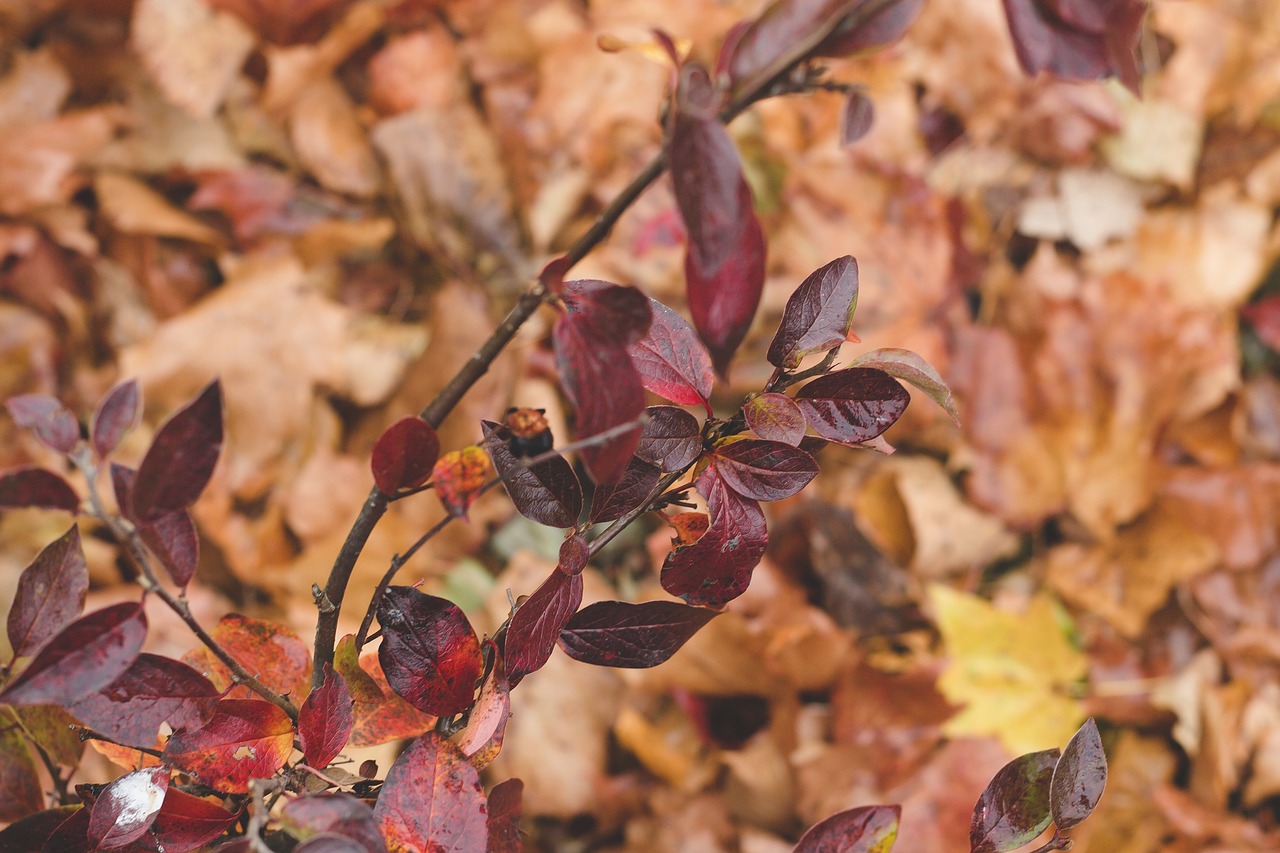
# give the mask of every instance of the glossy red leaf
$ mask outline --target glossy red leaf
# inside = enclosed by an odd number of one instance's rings
[[[665,473],[680,471],[695,461],[702,452],[702,444],[699,423],[693,415],[682,409],[669,406],[651,406],[646,411],[646,419],[639,443],[636,448],[636,456]]]
[[[508,428],[487,420],[482,422],[487,450],[508,494],[517,510],[526,517],[540,524],[558,528],[567,528],[575,526],[582,511],[583,498],[581,486],[569,462],[557,453],[531,466],[511,453],[508,444],[511,434]]]
[[[326,663],[322,685],[311,692],[299,710],[298,727],[299,741],[307,763],[313,767],[323,769],[340,753],[347,743],[354,725],[353,700],[343,678]]]
[[[25,853],[29,851],[41,851],[49,837],[74,814],[84,810],[81,806],[66,806],[40,811],[37,804],[36,811],[0,830],[0,851],[14,851],[14,853]],[[0,774],[4,773],[5,768],[0,764]],[[87,822],[87,816],[83,819]]]
[[[121,603],[94,612],[74,620],[41,648],[29,665],[0,691],[0,701],[18,705],[52,704],[67,705],[88,694],[94,693],[120,676],[136,659],[145,637],[147,622],[142,606],[137,603]]]
[[[269,778],[285,765],[293,746],[294,728],[289,716],[276,705],[261,700],[243,699],[224,699],[218,703],[209,721],[200,730],[175,732],[164,748],[164,758],[180,769],[195,776],[215,790],[227,793],[248,793],[250,780]]]
[[[168,513],[186,509],[193,504],[208,483],[217,462],[223,439],[222,397],[220,384],[216,379],[199,393],[192,401],[172,415],[158,430],[138,469],[137,475],[130,491],[132,517],[149,523]]]
[[[729,488],[710,466],[698,479],[697,488],[707,499],[711,527],[692,545],[678,547],[666,556],[661,574],[661,583],[664,589],[695,606],[720,607],[742,594],[749,584],[752,573],[764,553],[767,543],[767,529],[764,516],[756,501],[742,497]]]
[[[676,108],[667,147],[677,205],[688,236],[685,264],[688,301],[695,328],[707,347],[717,372],[726,376],[732,356],[744,338],[754,318],[762,293],[765,264],[765,244],[761,227],[754,211],[751,191],[744,178],[737,149],[703,92],[712,88],[706,70],[693,62],[682,67]]]
[[[1091,815],[1099,802],[1106,784],[1108,773],[1107,761],[1096,723],[1091,717],[1084,723],[1067,744],[1055,768],[1050,788],[1050,807],[1054,823],[1058,831],[1064,831],[1078,824]]]
[[[316,794],[295,799],[284,806],[281,817],[287,829],[293,834],[301,838],[309,838],[315,834],[328,834],[345,838],[360,845],[360,849],[369,853],[386,853],[386,846],[370,806],[350,794],[333,792]]]
[[[393,495],[401,489],[414,488],[426,482],[439,456],[440,444],[436,431],[430,424],[418,417],[404,417],[387,428],[377,440],[372,451],[371,464],[377,486],[384,494]]]
[[[566,574],[580,574],[585,568],[590,557],[590,546],[586,539],[580,534],[575,532],[562,542],[558,554],[557,569]]]
[[[788,300],[778,329],[770,345],[767,356],[770,363],[784,370],[795,370],[806,355],[839,346],[848,336],[858,298],[858,269],[856,259],[846,255],[832,261],[810,274],[792,294]]]
[[[1135,53],[1147,5],[1139,0],[1077,0],[1073,2],[1040,2],[1036,0],[1004,0],[1004,7],[1016,54],[1023,70],[1031,76],[1044,69],[1064,80],[1094,80],[1113,75],[1135,94],[1139,93],[1140,76]]]
[[[845,97],[840,116],[840,141],[842,146],[849,147],[867,135],[874,125],[874,103],[862,88],[854,88]]]
[[[539,669],[547,662],[556,644],[560,631],[581,604],[583,585],[581,574],[570,575],[554,570],[517,610],[510,620],[505,643],[505,660],[508,677],[513,687],[525,676]]]
[[[574,615],[560,632],[559,641],[562,649],[575,660],[596,665],[623,668],[648,668],[666,661],[695,633],[719,613],[703,608],[693,607],[670,601],[651,601],[637,604],[621,601],[604,601],[587,606]]]
[[[634,456],[619,478],[611,482],[599,484],[593,496],[590,517],[591,524],[616,520],[639,506],[652,494],[661,474],[657,467]]]
[[[815,477],[819,470],[817,464],[809,454],[789,444],[761,439],[731,438],[716,445],[711,455],[711,462],[719,476],[729,488],[743,497],[759,501],[780,500],[798,493]]]
[[[488,839],[485,853],[522,853],[522,840],[519,829],[522,806],[523,782],[517,778],[509,778],[495,785],[489,794],[487,819]]]
[[[5,403],[12,418],[19,427],[30,429],[44,445],[65,455],[74,449],[80,438],[79,425],[74,415],[54,397],[38,394],[12,396]]]
[[[148,836],[143,842],[148,849],[162,850],[166,853],[188,853],[201,848],[227,831],[238,820],[238,814],[230,812],[214,803],[170,787],[166,793],[161,809],[150,829]]]
[[[458,745],[464,755],[468,757],[477,769],[484,770],[500,752],[503,743],[507,721],[511,713],[510,688],[501,655],[490,642],[495,662],[482,684],[474,705],[469,713],[467,725],[458,740]]]
[[[437,495],[448,513],[453,516],[466,519],[469,508],[479,496],[493,474],[493,469],[488,456],[483,449],[477,446],[469,446],[459,450],[451,451],[441,456],[433,467],[432,478]]]
[[[92,418],[90,433],[94,449],[100,459],[105,459],[118,447],[125,435],[138,424],[141,414],[141,395],[137,380],[130,379],[115,386],[100,402]]]
[[[277,693],[297,698],[307,696],[311,685],[312,657],[308,646],[291,627],[274,621],[249,618],[235,612],[222,617],[210,632],[214,639],[238,662],[265,685]],[[183,660],[205,673],[216,686],[224,690],[232,687],[234,683],[229,669],[203,645],[184,655]],[[237,686],[227,695],[231,698],[251,699],[254,695],[247,687]]]
[[[160,516],[149,524],[139,524],[138,529],[139,536],[165,569],[174,583],[185,588],[195,574],[199,559],[199,536],[189,510],[179,510]]]
[[[174,731],[200,728],[211,717],[219,696],[217,688],[201,674],[180,661],[143,652],[120,676],[98,691],[75,699],[67,707],[84,725],[127,746],[152,746],[162,724],[167,723]]]
[[[807,423],[801,410],[794,400],[783,394],[770,392],[758,395],[744,404],[743,411],[747,424],[757,435],[764,439],[783,442],[797,447],[806,435]]]
[[[34,466],[25,466],[5,472],[0,478],[0,508],[40,508],[65,510],[74,513],[79,509],[80,500],[75,491],[63,477],[49,470]]]
[[[855,444],[872,439],[881,434],[900,417],[910,400],[909,394],[902,386],[881,370],[859,367],[844,370],[818,377],[801,388],[795,399],[808,423],[821,438],[844,444]]]
[[[15,658],[31,654],[79,615],[83,609],[89,583],[88,572],[77,527],[73,525],[67,532],[44,548],[20,575],[7,621],[7,636]]]
[[[383,631],[383,638],[377,656],[391,688],[417,710],[439,717],[453,716],[470,706],[482,666],[478,639],[461,609],[448,600],[422,593],[410,587],[392,586],[387,588],[377,607],[377,616]]]
[[[0,724],[0,821],[6,822],[15,821],[40,811],[45,804],[40,780],[33,757],[26,741],[18,727],[5,718]]]
[[[714,371],[710,355],[692,327],[684,318],[661,302],[650,299],[652,322],[646,335],[628,347],[628,351],[645,389],[677,404],[707,406],[714,382]]]
[[[813,52],[815,57],[843,57],[887,46],[899,40],[923,9],[925,0],[893,0],[882,5],[868,1],[857,3],[851,15],[841,21]]]
[[[92,805],[87,836],[97,847],[104,850],[125,846],[143,837],[148,832],[160,811],[169,786],[169,770],[165,767],[152,767],[128,773],[107,784]]]
[[[450,851],[454,853],[480,853],[485,850],[487,833],[486,801],[477,770],[453,743],[432,731],[412,743],[396,761],[388,773],[374,811],[390,849],[395,851],[426,850]]]
[[[1055,767],[1059,759],[1059,752],[1056,748],[1020,756],[1007,764],[991,779],[975,806],[970,829],[971,853],[1005,853],[1027,844],[1042,833],[1052,820],[1050,809],[1050,787]]]
[[[855,808],[834,815],[814,825],[801,838],[794,849],[794,853],[889,853],[898,833],[901,808],[896,805],[875,805]]]
[[[907,382],[921,390],[947,412],[955,422],[959,423],[959,418],[950,389],[935,368],[914,352],[898,348],[882,348],[862,354],[851,362],[851,367],[864,367],[878,369],[897,379]]]

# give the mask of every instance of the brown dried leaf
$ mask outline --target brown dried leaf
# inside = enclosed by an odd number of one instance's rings
[[[304,89],[297,97],[290,115],[290,130],[294,147],[301,162],[323,186],[334,191],[365,198],[375,195],[381,187],[381,176],[377,161],[365,130],[358,120],[354,104],[341,85],[331,78],[323,78]]]
[[[196,118],[208,118],[216,113],[256,40],[251,30],[235,16],[212,10],[202,0],[137,0],[132,20],[131,41],[143,64],[170,101]]]

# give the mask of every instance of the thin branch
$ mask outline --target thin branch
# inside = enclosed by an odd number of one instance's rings
[[[54,786],[53,796],[55,806],[67,805],[70,797],[68,787],[71,776],[70,772],[65,778],[61,773],[61,768],[52,758],[41,744],[28,734],[27,739],[28,743],[35,748],[37,754],[40,758],[50,776]]]
[[[141,747],[123,743],[86,727],[78,725],[69,726],[77,735],[82,742],[92,740],[110,744],[134,750],[158,758],[163,758],[163,751],[153,748]]]
[[[1050,840],[1040,847],[1030,852],[1033,853],[1052,853],[1052,851],[1069,850],[1073,847],[1074,841],[1068,837],[1058,834],[1055,829],[1055,834]]]

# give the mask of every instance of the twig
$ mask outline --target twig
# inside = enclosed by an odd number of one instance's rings
[[[1052,851],[1066,850],[1070,850],[1074,844],[1073,840],[1065,836],[1060,835],[1055,831],[1054,835],[1050,840],[1040,847],[1030,852],[1033,853],[1052,853]]]
[[[77,725],[69,726],[77,735],[81,741],[93,740],[130,749],[158,758],[163,758],[163,751],[148,747],[141,747],[123,743],[86,727]]]
[[[246,833],[251,849],[255,853],[274,853],[266,843],[262,835],[269,809],[265,803],[264,798],[267,792],[279,792],[281,781],[275,777],[271,779],[252,779],[249,783],[252,796],[253,808]]]

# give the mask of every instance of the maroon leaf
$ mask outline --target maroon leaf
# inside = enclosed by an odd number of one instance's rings
[[[707,408],[714,381],[714,372],[710,355],[693,329],[684,318],[660,302],[650,299],[653,320],[646,335],[627,349],[646,390],[680,405],[701,405]]]
[[[118,778],[106,786],[92,806],[87,834],[88,838],[100,849],[110,849],[128,845],[144,836],[150,828],[161,810],[169,785],[169,770],[165,767],[154,767],[134,771]]]
[[[898,805],[875,805],[859,807],[839,813],[816,824],[803,835],[794,849],[794,853],[888,853],[897,837],[901,809]]]
[[[53,831],[40,849],[41,853],[91,853],[96,850],[96,845],[89,841],[87,835],[91,810],[83,807],[74,812]]]
[[[79,425],[74,415],[56,399],[46,395],[31,394],[12,397],[5,402],[12,418],[19,427],[30,429],[44,445],[63,454],[70,453],[75,447],[80,437]]]
[[[122,603],[93,612],[70,623],[38,652],[26,669],[0,691],[0,701],[18,705],[51,704],[66,705],[107,685],[123,673],[137,657],[146,633],[147,622],[142,606],[137,603]]]
[[[719,613],[703,608],[691,607],[671,601],[653,601],[636,604],[620,601],[605,601],[590,605],[574,615],[560,632],[559,643],[570,657],[585,663],[620,668],[649,668],[668,660],[689,638]]]
[[[770,345],[767,356],[770,363],[784,370],[794,370],[806,355],[841,345],[848,336],[858,296],[858,267],[855,259],[847,255],[830,262],[809,275],[788,299],[779,328]]]
[[[79,615],[83,609],[89,582],[88,572],[77,527],[73,525],[66,533],[44,548],[20,576],[7,623],[7,634],[15,658],[31,654]]]
[[[291,752],[294,738],[294,727],[288,715],[273,703],[250,699],[225,699],[218,702],[213,715],[206,725],[195,731],[175,733],[165,745],[164,758],[183,771],[195,776],[214,789],[226,793],[248,793],[250,780],[269,778],[283,767]]]
[[[1023,69],[1030,76],[1044,69],[1065,80],[1092,80],[1114,75],[1135,94],[1139,94],[1140,75],[1134,55],[1147,5],[1139,0],[1071,0],[1003,0],[1016,54]]]
[[[558,528],[567,528],[575,526],[581,513],[583,499],[581,486],[569,462],[558,454],[532,465],[528,465],[513,454],[508,445],[511,435],[508,428],[491,421],[482,421],[482,427],[486,441],[485,446],[496,470],[516,509],[523,515],[540,524]]]
[[[458,746],[478,769],[485,769],[500,752],[504,740],[506,724],[511,712],[510,687],[505,671],[501,655],[493,644],[489,642],[494,658],[494,664],[483,682],[475,703],[469,713],[467,725],[459,739]]]
[[[125,435],[137,425],[141,414],[141,396],[137,380],[131,379],[117,385],[102,399],[93,415],[90,432],[94,449],[100,459],[105,459],[117,448]]]
[[[1059,756],[1057,748],[1024,755],[1008,763],[992,778],[975,806],[970,831],[971,853],[1004,853],[1027,844],[1043,832],[1052,820],[1050,809],[1050,785]]]
[[[486,801],[476,768],[462,755],[457,746],[432,731],[410,744],[389,771],[374,810],[374,814],[391,849],[455,851],[459,853],[477,853],[485,849],[487,832],[486,817]]]
[[[815,57],[842,57],[886,46],[900,39],[923,8],[925,0],[894,0],[877,9],[876,4],[870,0],[856,3],[852,14],[843,19],[813,52]]]
[[[30,507],[65,510],[75,513],[81,501],[71,486],[60,475],[40,467],[28,466],[9,471],[0,476],[0,508],[26,508]]]
[[[200,673],[180,661],[143,652],[120,676],[98,691],[75,699],[66,707],[85,725],[125,745],[149,747],[154,743],[161,725],[166,723],[175,731],[199,729],[212,716],[219,694],[214,685]]]
[[[199,561],[199,537],[193,520],[188,510],[178,510],[158,517],[150,524],[139,524],[138,532],[142,540],[165,568],[174,583],[184,588],[194,576]]]
[[[758,395],[743,405],[743,412],[748,425],[761,438],[784,442],[788,444],[798,446],[805,436],[807,425],[803,414],[798,405],[789,397],[783,394],[771,392]]]
[[[40,779],[30,750],[19,728],[7,718],[0,727],[0,821],[14,821],[40,811],[44,803]],[[0,849],[20,849],[1,846]]]
[[[844,444],[855,444],[872,439],[881,434],[899,418],[909,402],[909,395],[903,387],[881,370],[866,368],[851,368],[815,378],[799,390],[796,401],[810,426],[824,439]]]
[[[658,468],[634,456],[620,477],[612,482],[599,484],[593,496],[590,518],[591,524],[610,521],[621,517],[642,504],[650,495],[658,482],[660,475]]]
[[[513,687],[524,677],[542,667],[550,657],[560,632],[581,603],[583,583],[581,574],[570,575],[559,571],[553,571],[524,603],[520,605],[511,619],[505,642],[505,660],[508,678]]]
[[[846,95],[840,118],[840,141],[842,146],[849,147],[867,135],[874,124],[874,106],[872,101],[863,89],[855,88]]]
[[[802,490],[817,474],[818,466],[809,454],[789,444],[761,439],[731,438],[717,445],[710,457],[717,473],[732,490],[743,497],[761,501],[773,501],[792,496]]]
[[[326,662],[323,684],[310,693],[299,711],[298,732],[302,750],[308,764],[316,768],[324,768],[337,756],[346,745],[354,725],[353,700],[343,678]]]
[[[332,834],[348,839],[361,845],[360,849],[372,853],[386,853],[386,846],[371,808],[356,797],[343,793],[323,793],[298,798],[288,803],[283,809],[282,818],[287,828],[294,834],[304,838],[314,833]]]
[[[197,395],[191,402],[171,416],[159,429],[140,465],[130,493],[132,517],[148,523],[167,513],[188,508],[200,495],[212,474],[218,458],[223,438],[222,401],[220,383],[216,379]]]
[[[522,853],[522,842],[519,829],[522,805],[523,782],[515,777],[496,784],[489,793],[487,821],[488,839],[485,853]]]
[[[114,495],[121,514],[136,524],[132,516],[131,501],[131,492],[137,477],[137,469],[113,462],[108,466]]]
[[[1053,821],[1058,831],[1064,831],[1080,823],[1094,811],[1104,790],[1108,773],[1107,761],[1096,724],[1091,717],[1084,723],[1067,744],[1055,769],[1050,788],[1050,805]]]
[[[395,422],[384,431],[375,444],[372,452],[371,465],[377,486],[384,494],[393,495],[401,489],[414,488],[426,482],[439,455],[440,443],[435,429],[419,417],[405,417]]]
[[[52,834],[73,815],[84,810],[81,806],[64,806],[57,808],[38,811],[16,821],[0,831],[0,851],[41,851]],[[0,775],[7,769],[0,763]],[[40,795],[38,784],[35,792]],[[0,806],[11,805],[3,802]],[[41,808],[38,803],[35,808]],[[87,825],[87,815],[84,819]],[[1,815],[4,808],[0,808]]]
[[[383,631],[383,640],[378,650],[378,657],[390,687],[411,705],[422,712],[440,717],[449,717],[470,707],[482,665],[478,639],[461,609],[448,600],[425,594],[409,587],[392,586],[387,588],[377,607],[377,616]]]
[[[368,849],[363,845],[344,836],[331,833],[322,833],[312,837],[294,849],[295,853],[368,853]]]
[[[716,371],[724,376],[755,315],[764,284],[765,246],[761,226],[754,212],[751,191],[742,174],[738,152],[705,93],[712,89],[707,70],[693,62],[682,67],[676,109],[668,142],[668,156],[677,204],[688,235],[685,269],[689,307],[696,329],[710,352]]]
[[[558,556],[557,569],[567,574],[580,574],[586,566],[590,556],[590,548],[585,538],[580,534],[575,532],[563,541],[560,548]]]
[[[238,818],[238,814],[230,812],[216,804],[170,787],[166,793],[161,809],[150,829],[148,849],[162,850],[166,853],[186,853],[201,848],[224,833]]]
[[[958,423],[959,419],[950,389],[933,367],[916,353],[901,348],[882,348],[865,353],[853,360],[850,366],[876,368],[897,379],[910,383],[925,393],[940,406]]]
[[[636,449],[636,456],[665,473],[670,473],[682,470],[696,460],[702,451],[700,428],[697,419],[685,410],[669,406],[651,406],[646,411],[646,419],[641,437]]]
[[[741,497],[728,486],[710,466],[697,480],[697,489],[706,497],[710,516],[710,528],[692,545],[678,547],[666,556],[661,575],[661,584],[665,590],[695,606],[720,607],[743,593],[750,582],[751,574],[764,553],[767,542],[767,530],[764,516],[756,501]]]

